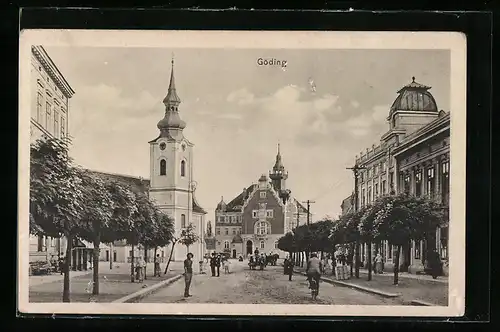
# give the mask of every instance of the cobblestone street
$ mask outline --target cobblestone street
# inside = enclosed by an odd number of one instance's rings
[[[267,266],[264,271],[250,270],[245,262],[232,262],[232,270],[230,274],[224,274],[222,270],[220,277],[213,277],[209,274],[194,274],[191,289],[192,298],[183,298],[184,284],[184,278],[141,300],[142,303],[180,303],[184,302],[197,303],[272,304],[308,304],[313,303],[305,276],[294,274],[291,282],[283,273],[283,266]],[[321,282],[320,287],[320,292],[315,304],[357,305],[396,305],[401,304],[396,300],[388,299],[343,287]]]

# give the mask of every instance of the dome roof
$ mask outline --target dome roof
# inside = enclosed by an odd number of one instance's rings
[[[164,129],[175,128],[184,129],[186,126],[186,122],[181,119],[178,113],[178,112],[167,111],[165,114],[165,117],[158,122],[157,126],[160,130]]]
[[[417,111],[438,112],[438,108],[435,100],[432,94],[428,91],[431,87],[423,85],[419,83],[415,82],[415,77],[413,77],[412,82],[408,84],[398,91],[399,95],[393,103],[390,109],[389,117],[395,112],[400,110],[403,111]]]

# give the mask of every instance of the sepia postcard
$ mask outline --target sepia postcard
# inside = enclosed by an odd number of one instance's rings
[[[466,35],[440,32],[172,31],[23,30],[20,36],[18,311],[22,313],[87,314],[353,316],[462,316],[465,306]]]

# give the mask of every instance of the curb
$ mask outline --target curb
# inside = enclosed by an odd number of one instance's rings
[[[346,282],[330,279],[325,277],[321,277],[321,280],[328,283],[340,285],[342,286],[352,288],[361,291],[377,295],[387,298],[393,298],[401,296],[401,294],[395,293],[390,293],[375,289],[365,287],[353,284]],[[296,273],[303,274],[301,275],[306,275],[306,274],[302,272],[294,271]]]
[[[116,300],[111,303],[131,303],[136,302],[141,299],[164,287],[165,287],[180,279],[183,275],[181,274],[168,279],[155,284],[149,287],[144,288],[136,292],[123,297]]]
[[[421,281],[420,280],[436,283],[440,283],[448,285],[449,284],[449,280],[443,278],[441,279],[420,278],[416,278],[403,275],[399,275],[399,278],[415,280]],[[377,276],[388,277],[393,277],[393,273],[386,273],[382,274],[377,274]],[[359,272],[362,273],[366,275],[368,275],[368,272],[359,270],[361,271]]]
[[[437,305],[427,302],[419,300],[414,300],[410,301],[411,306],[412,305],[421,306],[437,306]]]

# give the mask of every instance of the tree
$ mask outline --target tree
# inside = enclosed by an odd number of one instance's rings
[[[279,249],[289,253],[291,259],[293,253],[297,250],[296,249],[294,234],[292,232],[288,232],[288,233],[278,239],[278,243],[277,245]]]
[[[113,215],[114,204],[112,200],[111,194],[107,189],[103,180],[94,173],[86,170],[81,170],[80,175],[86,200],[83,213],[81,229],[79,231],[79,235],[93,244],[93,262],[99,262],[100,245],[103,231],[111,226],[111,219]],[[92,295],[99,295],[99,263],[94,263],[93,274],[93,280]]]
[[[397,248],[394,257],[394,285],[398,284],[399,262],[400,253],[402,246],[412,240],[421,240],[428,234],[435,231],[438,226],[443,222],[443,211],[437,203],[425,197],[417,197],[404,194],[391,196],[383,197],[375,204],[376,208],[373,212],[375,214],[374,223],[374,227],[381,238],[387,240]]]
[[[74,167],[72,159],[68,155],[69,140],[61,140],[53,138],[42,138],[32,144],[30,148],[30,230],[31,234],[55,237],[66,236],[67,242],[64,269],[63,296],[63,302],[70,302],[70,260],[73,240],[79,228],[82,218],[85,199],[80,172]]]
[[[200,240],[200,238],[196,232],[196,230],[195,226],[191,223],[189,223],[186,228],[182,229],[179,240],[179,244],[180,243],[186,246],[187,252],[189,252],[189,247]]]
[[[157,224],[157,231],[151,244],[151,245],[155,250],[154,256],[154,260],[155,266],[157,261],[156,254],[158,247],[165,247],[173,240],[175,231],[174,222],[169,216],[157,210],[156,216]]]

